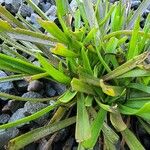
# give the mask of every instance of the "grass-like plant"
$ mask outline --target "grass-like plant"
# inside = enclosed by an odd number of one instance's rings
[[[39,139],[75,123],[75,138],[78,143],[78,150],[93,149],[99,137],[103,140],[104,149],[108,149],[113,150],[117,149],[117,144],[123,139],[131,150],[143,150],[144,148],[140,142],[133,133],[130,128],[130,120],[132,120],[132,116],[136,116],[148,133],[150,133],[150,88],[149,84],[150,78],[150,64],[148,63],[150,43],[150,14],[147,18],[143,29],[140,28],[140,17],[145,8],[150,4],[150,0],[144,0],[136,11],[129,10],[123,0],[113,4],[106,1],[97,0],[94,4],[89,0],[76,0],[77,6],[75,11],[70,8],[67,0],[56,0],[58,21],[59,19],[59,27],[53,22],[30,0],[26,0],[30,5],[40,16],[38,20],[39,24],[45,29],[47,34],[44,34],[27,22],[18,13],[16,18],[9,13],[4,7],[0,6],[0,15],[2,19],[0,21],[0,38],[4,41],[3,48],[7,50],[7,54],[0,52],[0,69],[16,73],[4,78],[0,78],[0,82],[19,80],[25,78],[31,81],[36,79],[45,78],[66,85],[67,91],[62,95],[55,97],[56,101],[53,105],[45,108],[32,115],[16,121],[1,125],[0,129],[4,129],[14,127],[20,124],[32,121],[56,108],[56,112],[47,125],[36,129],[19,136],[9,141],[8,145],[8,149],[13,150],[17,150]],[[10,99],[26,101],[48,101],[55,98],[43,98],[39,99],[29,98],[24,98],[4,93],[0,93],[0,97],[6,97]],[[14,49],[24,52],[34,57],[40,62],[41,66],[37,67]],[[72,107],[76,107],[76,113],[74,117],[69,117],[68,113]],[[49,50],[47,45],[51,47]]]

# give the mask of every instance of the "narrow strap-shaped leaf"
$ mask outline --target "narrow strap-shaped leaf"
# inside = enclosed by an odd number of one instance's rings
[[[83,142],[82,144],[84,147],[90,149],[88,148],[93,148],[95,145],[98,139],[100,133],[103,126],[104,121],[107,113],[104,109],[100,108],[99,112],[98,112],[96,117],[94,121],[92,122],[91,129],[91,138],[88,139]]]
[[[79,143],[84,141],[90,138],[91,136],[91,131],[90,127],[89,118],[84,102],[84,98],[85,98],[83,94],[82,93],[78,93],[77,102],[77,112],[76,125],[76,129],[75,136],[78,143],[79,141]]]
[[[18,20],[6,9],[4,9],[6,8],[1,5],[0,6],[0,16],[4,19],[8,21],[10,23],[12,24],[10,25],[21,27],[19,28],[24,28],[25,29],[24,25]]]
[[[67,90],[61,97],[60,96],[58,100],[63,103],[67,103],[73,99],[77,93],[76,91]]]
[[[89,59],[87,53],[88,55],[87,51],[86,53],[84,48],[81,49],[81,54],[83,62],[83,65],[84,69],[88,69],[86,70],[91,74],[93,74],[92,68],[91,67]]]
[[[51,49],[51,52],[57,55],[67,57],[79,57],[77,56],[79,55],[74,52],[70,50],[62,44],[58,43],[55,48]]]
[[[54,109],[58,106],[58,103],[55,103],[55,104],[51,106],[47,106],[47,107],[31,115],[15,121],[14,122],[10,122],[6,124],[0,125],[0,129],[5,129],[17,126],[18,125],[29,122],[30,121],[34,120],[42,116],[50,111]]]
[[[38,128],[26,133],[26,134],[21,135],[11,140],[10,141],[8,145],[8,148],[12,150],[18,150],[27,145],[48,135],[60,130],[61,129],[62,129],[75,123],[75,117],[71,117],[71,118],[66,119],[59,122],[58,122],[51,124],[48,125],[43,127]]]
[[[145,150],[145,149],[140,142],[132,132],[127,128],[125,130],[121,132],[121,133],[123,137],[130,149],[131,150]]]
[[[150,86],[147,86],[143,84],[135,83],[131,83],[127,86],[130,88],[136,89],[150,94]]]
[[[58,96],[49,98],[27,98],[13,95],[1,92],[0,93],[0,97],[6,98],[8,98],[3,100],[5,100],[10,99],[18,101],[27,101],[38,102],[42,102],[47,101],[54,100],[58,98]]]
[[[140,109],[137,109],[129,107],[122,105],[119,106],[119,109],[121,113],[128,115],[137,115],[147,120],[150,120],[150,102],[145,103]]]
[[[42,27],[50,33],[50,34],[61,42],[65,43],[65,44],[69,42],[66,36],[65,37],[65,33],[62,32],[54,22],[50,21],[45,21],[41,19],[38,19],[38,21]]]
[[[148,57],[149,53],[150,52],[145,52],[133,58],[120,66],[115,69],[104,76],[103,77],[104,81],[107,80],[109,80],[117,77],[129,71],[130,71],[136,67],[140,64]]]
[[[40,67],[34,65],[28,62],[26,62],[22,60],[15,58],[9,56],[4,54],[0,53],[0,61],[5,64],[16,69],[16,70],[18,69],[25,73],[32,74],[34,74],[44,72],[44,70]]]
[[[89,85],[78,79],[74,78],[73,78],[71,82],[71,85],[73,90],[85,93],[95,95],[95,91],[93,90],[92,86]]]
[[[129,60],[136,56],[136,54],[137,56],[139,52],[138,51],[138,47],[137,43],[139,36],[138,32],[140,28],[140,24],[139,26],[140,22],[140,16],[135,23],[135,24],[132,34],[131,39],[129,44],[129,48],[127,54],[127,59]]]
[[[70,83],[71,80],[70,77],[67,76],[58,70],[53,67],[42,55],[38,54],[37,57],[39,60],[41,64],[47,73],[53,78],[57,81],[59,81],[59,82],[67,84]]]

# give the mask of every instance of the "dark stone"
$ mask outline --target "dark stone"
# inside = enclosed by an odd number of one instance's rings
[[[40,91],[43,87],[43,83],[37,80],[33,80],[35,81],[31,81],[28,86],[27,90],[30,91]]]
[[[17,89],[19,92],[25,92],[27,90],[28,82],[24,80],[19,80],[21,81],[16,81]]]
[[[57,92],[59,96],[60,95],[63,94],[66,90],[66,86],[61,84],[54,83],[54,88]]]
[[[24,106],[24,102],[22,101],[9,100],[7,106],[10,110],[12,113],[13,113],[19,109],[20,108]]]
[[[136,10],[139,6],[141,3],[141,1],[137,0],[136,1],[132,1],[131,4],[131,9]]]
[[[7,123],[10,118],[10,115],[8,114],[4,114],[0,115],[0,124],[2,124]]]
[[[56,90],[54,90],[54,89],[51,84],[52,83],[47,83],[46,85],[46,89],[45,90],[46,94],[48,97],[52,97],[56,95]]]

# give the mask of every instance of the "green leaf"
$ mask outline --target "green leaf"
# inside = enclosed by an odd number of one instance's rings
[[[31,74],[35,74],[44,72],[45,71],[41,68],[32,64],[33,63],[26,62],[22,60],[8,56],[4,54],[0,53],[0,63],[1,61],[0,66],[4,64],[4,68],[2,69],[4,69],[6,65],[6,70],[10,68],[11,71],[11,67],[15,72],[15,70],[19,72]]]
[[[93,88],[89,85],[78,79],[74,78],[73,78],[71,82],[71,86],[73,90],[85,93],[95,95],[95,92]]]
[[[138,77],[150,76],[150,71],[142,69],[135,69],[130,71],[126,73],[124,73],[124,74],[117,77],[118,79],[121,78],[125,78]]]
[[[57,55],[65,57],[79,57],[77,56],[79,55],[65,47],[63,44],[58,43],[55,48],[51,49],[51,52]]]
[[[114,126],[116,130],[120,132],[120,131],[124,131],[127,127],[125,123],[124,123],[121,115],[119,111],[117,109],[116,112],[110,113],[110,120],[113,126]]]
[[[117,145],[119,141],[119,137],[111,127],[109,127],[109,124],[108,126],[105,122],[103,125],[102,131],[105,136],[110,143],[115,146],[117,146]],[[111,138],[110,139],[110,137],[111,137]]]
[[[100,80],[100,87],[101,87],[103,92],[108,95],[114,97],[114,96],[118,96],[121,95],[124,90],[124,88],[119,86],[113,86],[105,84],[103,80],[101,78]]]
[[[77,141],[78,143],[79,141],[79,143],[84,141],[90,138],[91,136],[91,130],[89,121],[89,117],[84,103],[84,97],[85,99],[84,95],[79,93],[77,99],[77,113],[76,124],[76,128],[75,137]]]
[[[75,123],[75,117],[71,117],[71,118],[66,119],[59,122],[58,122],[51,124],[50,124],[46,126],[35,129],[26,133],[15,138],[11,140],[10,141],[8,145],[8,149],[15,150],[19,150],[27,145],[40,139],[55,132],[60,130]]]
[[[34,120],[40,117],[54,109],[58,106],[58,103],[55,103],[55,104],[51,106],[46,106],[48,107],[44,108],[41,110],[31,115],[15,121],[7,123],[7,124],[0,125],[0,129],[5,129],[17,126],[18,125],[29,122],[30,121]]]
[[[129,60],[136,56],[136,54],[137,56],[139,52],[138,49],[138,44],[137,44],[139,36],[138,32],[140,28],[140,24],[139,26],[140,22],[140,16],[135,23],[134,29],[133,30],[131,39],[129,45],[129,49],[127,55],[127,59]]]
[[[126,105],[121,105],[120,104],[119,109],[122,114],[131,115],[136,115],[141,117],[147,120],[150,120],[150,102],[145,103],[140,109],[137,109],[125,106]]]
[[[121,132],[122,135],[130,149],[131,150],[145,150],[145,149],[136,137],[127,127],[125,130]]]
[[[61,42],[66,44],[69,43],[69,42],[66,36],[65,37],[65,33],[62,32],[54,22],[50,21],[45,21],[41,19],[38,19],[39,24],[46,30],[54,37],[60,41]]]
[[[135,83],[131,83],[127,86],[130,88],[136,89],[142,91],[146,93],[149,93],[150,95],[150,86],[146,86],[143,84]]]
[[[110,38],[110,39],[107,43],[106,47],[106,51],[104,52],[109,53],[116,53],[116,49],[118,44],[118,39],[114,37]]]
[[[87,54],[89,53],[87,53],[88,51],[86,53],[84,48],[81,49],[81,50],[81,54],[83,62],[83,65],[84,69],[87,69],[88,73],[93,74],[92,68],[91,67],[89,59]]]
[[[92,106],[93,97],[89,95],[85,98],[85,106],[88,107]]]
[[[53,67],[44,57],[39,54],[38,53],[37,57],[47,73],[53,78],[57,81],[58,81],[62,83],[66,84],[70,83],[71,79],[67,76],[58,70]]]
[[[63,103],[68,103],[69,102],[76,96],[77,92],[75,91],[67,90],[61,97],[60,96],[58,100]]]
[[[143,53],[137,56],[136,56],[130,60],[123,64],[118,67],[104,76],[103,77],[104,81],[107,80],[109,80],[115,78],[124,74],[128,72],[129,71],[130,71],[135,68],[140,64],[148,57],[149,53],[149,51],[148,53],[147,51]]]
[[[103,126],[103,125],[107,112],[101,108],[97,114],[96,118],[95,119],[92,123],[91,126],[91,137],[83,142],[82,145],[86,148],[93,148],[95,145],[97,141]]]

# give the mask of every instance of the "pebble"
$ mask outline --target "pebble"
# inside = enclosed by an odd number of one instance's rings
[[[0,115],[0,124],[3,124],[8,122],[10,118],[10,115],[8,114],[4,114]]]
[[[9,128],[11,129],[1,130],[0,131],[0,149],[4,149],[2,148],[7,144],[9,140],[13,138],[19,134],[19,130],[16,128]]]
[[[9,100],[7,106],[12,113],[13,113],[18,110],[18,109],[23,107],[24,106],[24,102],[22,101]]]
[[[40,102],[33,103],[35,102],[29,102],[29,101],[25,103],[24,108],[25,112],[27,112],[29,114],[33,114],[42,109],[46,107],[47,105],[48,104],[44,104]]]
[[[46,84],[46,89],[45,90],[46,94],[48,97],[52,97],[56,95],[56,90],[52,87],[53,86],[49,83]]]
[[[42,98],[42,95],[38,93],[34,92],[30,92],[32,91],[25,93],[22,95],[22,97],[27,98]]]
[[[19,92],[25,92],[26,91],[28,86],[28,82],[24,80],[19,80],[21,81],[16,81],[17,89]]]
[[[33,80],[35,81],[31,81],[28,86],[27,90],[30,91],[36,91],[34,92],[39,91],[43,88],[43,83],[37,80]]]
[[[14,14],[18,12],[20,5],[21,7],[22,1],[23,0],[5,0],[5,5],[6,9],[7,9],[12,13]]]
[[[38,3],[40,4],[38,5],[40,9],[44,12],[46,12],[51,6],[52,5],[48,2],[44,3],[45,2],[40,2],[42,3]]]
[[[11,91],[14,87],[13,83],[10,81],[8,82],[6,82],[0,83],[0,92],[10,93]],[[7,77],[7,75],[4,71],[0,71],[0,78],[3,77]],[[2,97],[2,99],[3,99],[3,98]]]
[[[25,117],[25,109],[23,108],[18,109],[17,111],[13,113],[8,122],[13,122]],[[25,123],[21,124],[20,124],[16,127],[22,127]]]
[[[55,83],[54,82],[54,86],[53,84],[55,90],[57,91],[58,95],[59,95],[63,94],[66,90],[66,86],[61,84]]]
[[[33,102],[29,102],[29,101],[25,103],[24,108],[25,111],[27,115],[29,115],[33,114],[42,109],[46,107],[47,106],[49,105],[45,104],[44,104],[40,102],[35,103]],[[44,115],[39,118],[33,121],[39,124],[40,125],[44,125],[46,122],[49,115],[47,114]]]
[[[140,0],[136,0],[134,1],[132,0],[131,3],[131,9],[136,10],[139,6],[141,2]]]
[[[38,28],[38,30],[41,26],[38,24],[37,19],[37,18],[40,16],[35,13],[32,13],[30,17],[30,21],[31,19],[30,23],[32,23],[34,27]]]
[[[30,14],[34,11],[30,8],[32,7],[27,6],[29,5],[22,4],[19,10],[20,14],[25,18],[28,16],[29,17],[32,15]]]

